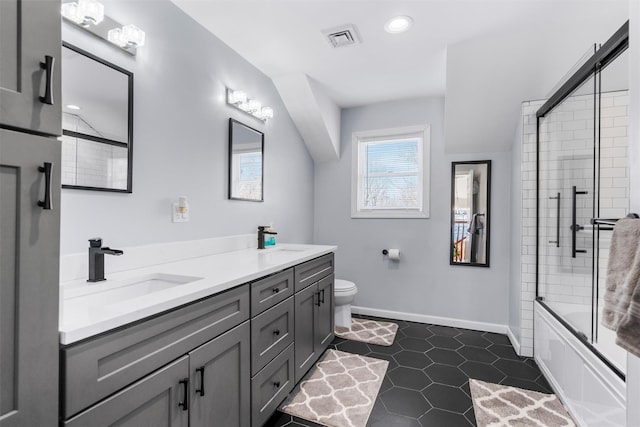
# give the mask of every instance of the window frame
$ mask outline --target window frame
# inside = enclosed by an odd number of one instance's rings
[[[429,218],[430,170],[430,125],[420,125],[355,132],[352,133],[351,204],[351,218]],[[361,156],[361,147],[371,142],[387,142],[398,139],[417,138],[423,142],[418,146],[419,159],[418,182],[422,184],[421,194],[418,194],[419,208],[391,208],[387,207],[369,208],[361,208],[360,191],[363,164]]]

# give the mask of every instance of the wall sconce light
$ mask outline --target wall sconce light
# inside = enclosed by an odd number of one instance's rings
[[[245,92],[241,90],[234,90],[227,88],[227,103],[232,106],[265,122],[274,116],[273,110],[271,107],[263,106],[260,101],[248,98]]]
[[[145,33],[139,28],[132,24],[124,26],[111,18],[104,13],[104,6],[98,0],[78,0],[77,2],[65,3],[61,5],[61,13],[65,20],[72,23],[98,37],[109,42],[134,56],[136,55],[137,48],[143,46],[145,42]]]

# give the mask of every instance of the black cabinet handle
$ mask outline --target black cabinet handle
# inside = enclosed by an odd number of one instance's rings
[[[273,288],[272,290],[274,294],[276,294],[280,292],[280,289],[278,288]]]
[[[576,195],[585,195],[589,193],[586,191],[577,191],[577,187],[573,185],[572,190],[572,223],[571,227],[572,237],[572,257],[575,258],[577,253],[586,253],[587,251],[583,249],[576,249],[576,237],[578,231],[583,228],[577,224],[577,216]]]
[[[323,289],[319,292],[321,293],[321,301],[320,301],[323,305],[325,302],[325,289]]]
[[[315,295],[317,295],[318,299],[317,303],[315,304],[319,307],[321,306],[320,295],[320,291],[316,292]]]
[[[278,381],[274,381],[273,384],[275,388],[279,388],[280,386],[280,382]]]
[[[179,384],[183,385],[183,389],[184,397],[183,401],[178,403],[178,407],[182,407],[183,411],[187,411],[189,408],[189,379],[187,378],[183,378],[185,379],[179,381]]]
[[[204,378],[205,366],[200,367],[195,370],[196,373],[200,373],[200,389],[196,388],[195,392],[201,396],[204,396],[205,394]]]
[[[273,331],[273,333],[275,336],[279,336],[280,332],[280,331],[281,330],[277,329]]]
[[[38,167],[38,171],[45,174],[45,188],[44,201],[40,200],[37,203],[38,206],[43,208],[43,210],[52,210],[52,202],[51,204],[52,196],[51,192],[52,190],[51,180],[52,170],[52,163],[46,161],[43,166]]]
[[[40,62],[40,67],[45,70],[46,75],[45,77],[46,81],[45,88],[45,93],[44,97],[40,95],[39,99],[42,103],[50,105],[54,104],[52,87],[53,83],[53,70],[55,62],[55,58],[49,55],[45,55],[45,62]]]

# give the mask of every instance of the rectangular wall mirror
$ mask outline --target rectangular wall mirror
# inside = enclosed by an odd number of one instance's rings
[[[451,189],[451,226],[450,265],[460,265],[489,267],[490,205],[491,171],[491,160],[484,161],[452,162]]]
[[[263,133],[244,124],[234,119],[229,119],[229,199],[263,202],[263,169],[264,135]]]
[[[67,43],[63,43],[61,68],[63,117],[62,158],[62,187],[67,188],[132,193],[133,83],[133,74],[128,71]]]

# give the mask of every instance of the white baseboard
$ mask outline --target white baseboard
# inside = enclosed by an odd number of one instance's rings
[[[401,320],[440,325],[482,331],[504,334],[508,334],[508,329],[507,325],[482,322],[451,318],[411,313],[393,311],[356,306],[352,306],[352,312],[356,314],[366,315]]]
[[[519,340],[518,340],[510,327],[507,327],[507,335],[516,353],[517,354],[521,356],[521,345]]]

